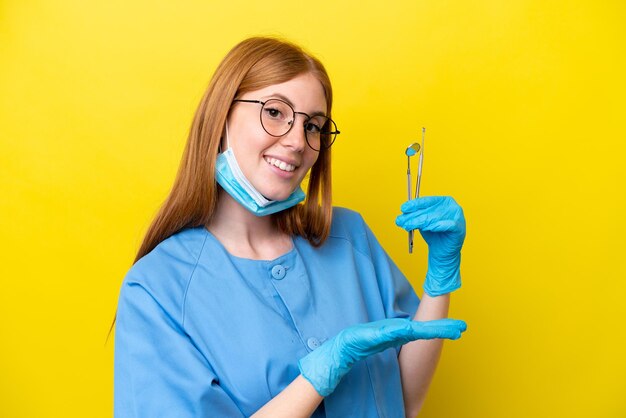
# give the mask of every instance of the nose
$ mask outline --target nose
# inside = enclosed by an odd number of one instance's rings
[[[294,119],[292,123],[293,124],[290,130],[283,136],[282,136],[280,141],[283,145],[291,148],[301,154],[305,149],[307,145],[305,132],[304,127],[304,121],[306,118],[305,116],[296,114]],[[299,115],[302,119],[299,122],[298,118]]]

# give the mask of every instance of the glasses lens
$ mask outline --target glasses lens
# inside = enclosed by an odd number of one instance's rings
[[[280,100],[273,99],[267,101],[263,106],[261,110],[261,122],[264,128],[270,135],[277,136],[282,136],[288,132],[294,119],[294,111],[288,104]]]
[[[334,121],[324,116],[319,115],[313,117],[306,122],[305,129],[307,141],[310,147],[318,151],[323,148],[329,148],[333,143],[335,139],[337,130]]]

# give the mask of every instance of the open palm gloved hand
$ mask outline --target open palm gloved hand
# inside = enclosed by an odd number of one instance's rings
[[[397,347],[414,340],[443,338],[457,340],[466,329],[466,325],[464,321],[453,319],[441,319],[423,322],[397,318],[393,318],[360,324],[346,328],[304,357],[299,362],[299,368],[303,377],[309,381],[321,396],[327,396],[333,392],[340,381],[350,370],[356,362],[372,355],[393,347]]]
[[[395,219],[397,225],[408,231],[418,229],[429,247],[428,260],[428,268],[424,285],[425,292],[431,296],[437,296],[449,293],[457,289],[461,286],[460,272],[461,250],[466,234],[466,224],[462,208],[456,202],[453,198],[440,196],[426,196],[407,201],[401,207],[402,214]]]

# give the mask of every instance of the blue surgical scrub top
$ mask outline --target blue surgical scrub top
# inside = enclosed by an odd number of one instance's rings
[[[133,265],[124,280],[119,297],[115,342],[114,410],[116,418],[135,417],[248,417],[280,392],[299,375],[297,361],[345,328],[356,324],[388,318],[408,318],[416,312],[419,300],[408,281],[385,252],[359,214],[343,208],[334,208],[331,233],[323,245],[315,249],[302,237],[293,236],[293,249],[274,260],[251,260],[231,255],[205,227],[185,229],[166,239]],[[398,359],[399,348],[388,350],[358,362],[314,413],[313,417],[405,417]]]

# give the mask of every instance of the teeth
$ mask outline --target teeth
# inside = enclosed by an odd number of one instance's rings
[[[284,171],[291,172],[295,170],[295,166],[293,165],[277,159],[268,157],[265,157],[265,161],[269,164],[270,164]]]

